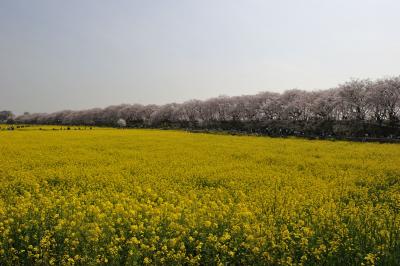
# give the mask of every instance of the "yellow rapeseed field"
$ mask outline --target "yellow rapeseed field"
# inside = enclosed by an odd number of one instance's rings
[[[400,263],[400,144],[359,143],[202,134],[177,131],[100,129],[72,130],[52,130],[53,127],[31,127],[0,132],[0,265],[36,264],[53,265],[66,264],[91,265],[95,264],[124,265],[161,264],[178,265],[316,265],[395,265]]]

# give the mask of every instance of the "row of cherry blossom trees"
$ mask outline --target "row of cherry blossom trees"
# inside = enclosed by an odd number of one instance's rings
[[[14,119],[17,123],[38,124],[81,125],[112,126],[118,126],[123,119],[128,127],[166,127],[200,129],[216,129],[239,130],[275,134],[301,134],[358,135],[362,134],[389,135],[398,134],[400,115],[400,76],[373,80],[366,79],[362,80],[354,79],[327,90],[313,91],[307,91],[295,89],[280,93],[264,92],[254,95],[247,95],[231,97],[223,96],[202,101],[198,100],[191,100],[180,104],[172,103],[159,106],[155,105],[125,104],[79,111],[63,111],[47,114],[25,114]]]

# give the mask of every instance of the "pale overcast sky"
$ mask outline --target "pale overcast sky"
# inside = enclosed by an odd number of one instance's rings
[[[279,91],[294,88],[310,90],[315,89],[325,89],[352,78],[373,78],[400,74],[400,1],[378,0],[308,0],[262,0],[176,0],[143,1],[75,0],[62,1],[52,0],[0,0],[0,109],[8,109],[18,113],[25,111],[36,112],[48,112],[66,109],[84,109],[124,103],[154,103],[181,102],[192,98],[203,99],[220,95],[232,95],[253,94],[264,90]]]

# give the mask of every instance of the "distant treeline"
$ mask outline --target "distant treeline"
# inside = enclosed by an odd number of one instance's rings
[[[81,125],[96,126],[114,126],[164,128],[181,128],[193,130],[222,130],[255,133],[278,136],[292,135],[305,136],[338,137],[375,137],[400,138],[400,76],[373,80],[352,80],[331,89],[311,92],[294,89],[281,93],[263,92],[256,95],[249,95],[230,97],[222,96],[202,101],[198,100],[191,100],[180,104],[176,103],[161,105],[152,105],[128,104],[78,111],[63,111],[47,114],[26,114],[11,118],[9,122],[25,124]]]

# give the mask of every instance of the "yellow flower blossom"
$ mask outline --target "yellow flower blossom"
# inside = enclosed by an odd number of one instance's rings
[[[393,263],[399,257],[395,253],[399,243],[395,236],[400,236],[400,181],[400,150],[397,144],[383,144],[315,141],[287,138],[244,137],[204,134],[192,134],[179,131],[95,129],[91,131],[53,131],[42,125],[42,130],[31,127],[11,132],[0,130],[0,265],[74,265],[117,264],[134,265],[146,264],[163,265],[304,265],[313,264],[336,265],[369,265]]]

